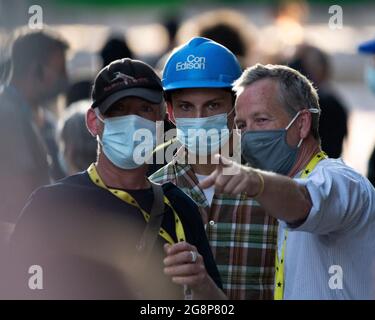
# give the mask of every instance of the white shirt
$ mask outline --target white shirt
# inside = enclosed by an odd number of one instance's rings
[[[209,204],[210,207],[213,199],[214,193],[214,186],[212,186],[206,189],[203,189],[204,194]],[[209,176],[205,175],[196,174],[197,180],[198,178],[199,183],[208,177]]]
[[[298,184],[305,185],[311,197],[312,207],[306,220],[303,224],[294,229],[284,222],[280,222],[278,242],[278,253],[280,258],[285,229],[289,228],[285,254],[285,280],[284,299],[375,299],[375,190],[369,181],[340,160],[332,159],[321,160],[307,179],[294,179]]]

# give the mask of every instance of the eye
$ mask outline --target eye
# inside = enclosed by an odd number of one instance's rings
[[[268,119],[266,118],[258,117],[260,118],[256,118],[255,121],[257,124],[262,124],[268,121]]]
[[[188,104],[184,103],[182,103],[178,105],[179,108],[184,111],[190,111],[192,108],[192,106]]]
[[[154,109],[151,105],[145,104],[147,105],[142,105],[141,111],[144,112],[153,112],[154,110]]]
[[[208,104],[208,109],[213,110],[215,110],[219,108],[220,106],[221,105],[217,102],[212,102]]]
[[[240,130],[242,130],[246,128],[246,124],[243,122],[237,122],[236,124],[236,128]]]

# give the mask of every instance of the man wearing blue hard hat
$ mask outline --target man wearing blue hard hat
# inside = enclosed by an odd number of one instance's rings
[[[369,55],[371,58],[370,62],[366,65],[365,74],[365,80],[370,90],[375,94],[375,39],[362,43],[358,48],[358,52]],[[368,168],[368,178],[375,187],[375,148],[370,158]]]
[[[178,142],[182,145],[169,163],[149,177],[156,182],[173,182],[195,201],[199,208],[216,262],[222,279],[225,292],[230,299],[273,299],[274,263],[277,232],[276,220],[265,215],[262,209],[258,206],[245,194],[231,195],[215,192],[214,188],[201,189],[198,184],[212,173],[216,166],[213,154],[227,152],[231,155],[237,154],[233,136],[235,95],[232,89],[233,82],[241,76],[242,71],[236,57],[225,47],[211,40],[200,37],[195,37],[185,44],[175,49],[169,57],[164,68],[162,80],[170,120],[176,125]]]

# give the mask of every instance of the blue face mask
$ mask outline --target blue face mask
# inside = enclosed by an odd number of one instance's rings
[[[129,115],[117,117],[101,119],[98,115],[98,119],[104,123],[104,130],[101,140],[98,135],[99,142],[102,146],[102,149],[107,158],[116,166],[123,169],[133,169],[139,167],[144,164],[151,155],[155,145],[156,135],[156,123],[136,115]]]
[[[241,142],[242,154],[245,160],[252,166],[263,170],[272,171],[280,174],[287,175],[291,170],[296,161],[299,147],[301,146],[303,139],[301,139],[296,147],[292,147],[288,145],[286,137],[287,137],[287,131],[298,117],[301,111],[299,111],[285,129],[277,130],[267,130],[247,131],[242,134]],[[308,110],[313,113],[319,113],[318,109],[313,108]]]
[[[227,118],[229,114],[224,113],[216,115],[202,118],[176,118],[177,139],[188,149],[189,153],[201,156],[207,156],[208,154],[212,154],[218,151],[220,147],[223,147],[227,142],[229,140],[230,132],[227,125]]]
[[[367,66],[365,70],[365,80],[367,84],[371,91],[375,94],[375,67],[373,66]]]

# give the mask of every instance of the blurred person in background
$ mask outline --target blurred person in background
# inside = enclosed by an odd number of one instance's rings
[[[64,177],[65,175],[63,168],[60,166],[59,155],[59,148],[57,138],[58,111],[58,104],[59,99],[53,99],[51,102],[40,106],[38,110],[36,121],[37,125],[46,147],[48,155],[49,163],[49,174],[53,182]]]
[[[209,11],[193,17],[184,22],[177,31],[177,44],[180,45],[186,42],[193,37],[198,36],[208,38],[217,42],[229,49],[238,59],[242,68],[245,68],[259,60],[257,44],[257,29],[249,20],[245,15],[238,11],[229,9],[218,9]]]
[[[81,81],[74,82],[69,85],[66,96],[66,107],[68,108],[74,103],[85,99],[89,99],[91,94],[92,86],[92,81],[90,80],[79,80]]]
[[[365,54],[369,56],[364,75],[365,81],[370,91],[375,95],[375,39],[372,39],[363,43],[358,47],[358,51],[363,54]],[[369,159],[368,168],[368,178],[375,187],[375,147]]]
[[[10,75],[11,75],[11,66],[10,49],[11,45],[10,44],[11,40],[8,34],[7,34],[2,30],[0,28],[0,92],[4,86],[8,83]]]
[[[203,180],[215,170],[216,166],[212,161],[212,154],[226,150],[231,156],[236,152],[233,145],[234,109],[235,94],[232,90],[233,83],[241,74],[241,67],[235,55],[223,46],[207,38],[195,37],[172,52],[165,66],[162,79],[166,97],[169,117],[176,125],[178,142],[180,147],[169,163],[149,177],[157,183],[172,182],[182,189],[198,205],[201,216],[206,227],[206,231],[223,283],[224,289],[229,299],[273,299],[274,264],[277,230],[277,220],[267,216],[244,192],[233,195],[215,191],[213,187],[205,190],[199,187],[199,182]],[[219,133],[215,143],[208,133],[216,130]],[[203,142],[199,139],[203,136]]]
[[[194,202],[173,184],[167,183],[162,186],[151,183],[146,176],[147,168],[146,159],[154,147],[156,136],[156,121],[160,121],[164,115],[163,91],[160,79],[149,65],[137,60],[123,59],[114,61],[101,70],[95,80],[92,96],[93,103],[86,116],[88,130],[98,141],[98,157],[96,163],[92,163],[86,171],[68,177],[54,184],[37,189],[29,199],[16,226],[12,241],[17,256],[22,256],[23,249],[35,246],[48,253],[56,254],[59,249],[60,238],[69,238],[73,231],[77,231],[76,222],[80,225],[84,234],[81,239],[78,232],[77,242],[71,242],[72,248],[63,248],[62,254],[80,251],[81,246],[88,245],[89,250],[96,252],[97,244],[95,239],[105,237],[102,233],[86,232],[85,224],[80,221],[88,222],[87,229],[91,229],[90,221],[101,226],[101,214],[105,220],[111,217],[125,228],[126,239],[123,254],[128,257],[127,264],[133,264],[136,248],[143,254],[144,248],[148,248],[160,258],[157,264],[142,263],[133,265],[134,270],[144,270],[142,284],[146,283],[146,287],[137,289],[144,292],[155,287],[154,296],[140,295],[144,298],[163,299],[184,299],[183,285],[191,289],[185,291],[186,295],[195,299],[224,299],[225,295],[222,291],[220,277],[209,246],[199,212]],[[154,228],[155,241],[149,242],[143,239],[141,229]],[[55,280],[45,284],[45,290],[60,291],[47,285],[58,283],[63,276],[59,271],[49,276]],[[143,145],[133,135],[143,132],[152,135]],[[156,209],[160,224],[150,226],[150,217]],[[18,283],[26,281],[24,271],[19,276]],[[27,290],[26,294],[37,297],[40,293]],[[145,156],[135,151],[142,146]],[[100,293],[102,287],[98,286],[94,289]],[[87,236],[92,239],[90,243],[85,242]],[[37,263],[34,257],[30,257],[33,264]],[[56,229],[56,235],[50,231]],[[72,280],[64,277],[68,283]],[[47,259],[54,263],[55,259]]]
[[[102,59],[97,52],[91,52],[84,50],[80,50],[75,52],[73,56],[68,59],[67,64],[67,70],[69,81],[69,85],[67,89],[66,95],[65,108],[67,108],[75,102],[83,100],[91,99],[92,84],[95,77],[97,73],[101,68],[102,64]]]
[[[330,58],[325,52],[318,48],[307,44],[302,44],[296,48],[295,54],[292,56],[287,64],[300,72],[308,78],[318,90],[321,115],[319,125],[319,134],[321,138],[322,149],[332,158],[339,158],[342,154],[344,140],[347,136],[348,132],[348,119],[347,108],[333,88],[330,81],[332,76],[332,68]]]
[[[42,30],[21,29],[17,32],[12,47],[11,57],[12,71],[10,83],[5,86],[0,94],[0,148],[2,152],[2,157],[0,169],[0,192],[1,196],[0,207],[0,220],[12,223],[16,221],[23,204],[34,189],[50,182],[49,159],[45,141],[39,128],[40,122],[39,107],[57,96],[64,91],[67,81],[65,66],[65,53],[68,47],[67,43],[51,30],[46,28]]]
[[[91,100],[81,100],[72,104],[65,110],[59,123],[59,132],[60,152],[59,156],[60,164],[64,171],[65,175],[71,175],[86,170],[92,162],[96,162],[97,142],[92,136],[87,129],[86,122],[86,114],[91,105]]]
[[[168,53],[175,48],[176,44],[176,36],[178,29],[180,25],[180,18],[178,13],[173,13],[175,14],[170,14],[166,16],[162,19],[162,24],[165,28],[167,32],[168,36],[168,44],[167,48],[164,52]]]
[[[269,6],[270,9],[269,14],[273,22],[263,27],[258,38],[258,45],[261,51],[262,59],[255,62],[265,64],[283,64],[283,53],[289,51],[305,41],[306,33],[305,25],[309,18],[310,9],[308,1],[304,0],[276,0],[272,6]]]
[[[104,67],[116,60],[126,58],[133,58],[134,55],[129,46],[124,35],[120,34],[111,34],[106,41],[99,53],[102,60],[102,67]]]

